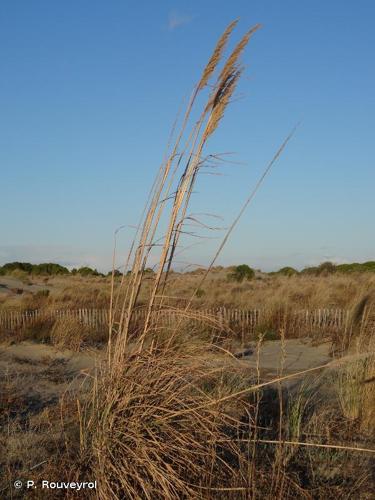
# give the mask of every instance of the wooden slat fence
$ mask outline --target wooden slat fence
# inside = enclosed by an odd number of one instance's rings
[[[249,332],[254,331],[258,325],[271,325],[279,327],[285,325],[288,330],[307,330],[311,331],[317,330],[337,331],[346,327],[349,317],[349,310],[343,309],[331,309],[299,310],[273,313],[266,310],[254,309],[250,310],[221,307],[195,310],[192,321],[203,323],[208,316],[215,318],[224,330],[228,325],[232,330],[245,329]],[[40,320],[54,320],[60,318],[71,318],[93,327],[103,327],[108,325],[109,314],[107,309],[58,309],[46,311],[42,310],[34,310],[18,311],[6,310],[0,311],[0,329],[14,330],[27,325],[31,325]],[[166,310],[161,313],[166,324],[172,325],[179,313],[172,310]],[[146,309],[139,309],[134,312],[134,321],[141,321],[145,319]]]

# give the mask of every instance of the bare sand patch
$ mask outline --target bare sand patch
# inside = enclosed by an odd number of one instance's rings
[[[284,341],[266,341],[260,346],[259,353],[259,366],[261,370],[276,374],[282,369],[283,373],[292,373],[297,372],[322,365],[329,362],[331,359],[330,355],[331,343],[328,342],[317,345],[309,339],[287,339]],[[249,347],[237,353],[237,357],[249,366],[254,368],[258,365],[257,344],[252,342]]]

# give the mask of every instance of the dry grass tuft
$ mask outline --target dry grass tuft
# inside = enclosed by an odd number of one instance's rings
[[[192,192],[202,161],[202,153],[208,137],[215,129],[224,112],[241,74],[238,68],[238,60],[251,34],[246,35],[228,59],[211,93],[200,117],[185,139],[184,134],[197,94],[203,90],[220,60],[223,50],[236,23],[232,22],[220,39],[205,69],[188,106],[182,126],[171,152],[157,175],[145,214],[126,261],[130,266],[130,276],[116,287],[112,276],[111,318],[108,354],[108,369],[96,380],[92,401],[82,414],[82,450],[92,456],[92,468],[101,485],[99,496],[103,498],[193,498],[207,497],[207,492],[217,488],[240,488],[239,450],[234,440],[224,445],[225,430],[235,425],[224,410],[220,400],[201,388],[208,376],[212,385],[213,369],[200,361],[208,351],[198,345],[196,354],[191,356],[191,347],[184,352],[180,347],[181,331],[188,326],[189,315],[194,313],[185,308],[179,321],[169,330],[163,322],[165,307],[165,291],[173,258],[182,233]],[[130,347],[132,317],[138,305],[148,260],[157,240],[159,250],[158,263],[148,285],[147,314],[139,336]],[[157,237],[167,199],[171,201],[166,228],[161,238]],[[180,177],[174,187],[174,181],[177,173]]]
[[[59,348],[67,348],[78,352],[91,336],[90,328],[86,325],[74,318],[65,317],[67,318],[58,318],[54,323],[50,333],[50,339],[52,344]]]
[[[238,451],[234,442],[218,445],[233,424],[223,411],[219,404],[212,404],[211,394],[201,388],[206,380],[213,377],[213,373],[190,356],[170,349],[143,351],[139,356],[126,360],[122,369],[117,371],[115,378],[105,378],[99,382],[91,408],[86,417],[86,428],[83,447],[93,454],[96,474],[101,485],[100,498],[201,498],[202,488],[233,485],[239,482],[235,468],[238,458]]]

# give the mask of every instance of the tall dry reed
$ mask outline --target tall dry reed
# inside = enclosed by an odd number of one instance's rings
[[[220,38],[188,104],[182,123],[165,161],[160,168],[125,263],[125,271],[129,268],[129,276],[115,286],[113,272],[108,355],[108,365],[96,380],[92,401],[84,414],[82,441],[83,452],[89,449],[93,458],[92,466],[101,484],[99,496],[103,498],[197,498],[211,496],[210,490],[242,486],[237,466],[239,458],[235,442],[223,445],[224,430],[236,425],[236,421],[229,418],[218,400],[201,388],[206,376],[213,377],[212,369],[203,361],[202,353],[213,347],[200,345],[198,365],[193,356],[181,351],[176,338],[181,336],[181,326],[190,313],[187,307],[180,311],[181,319],[167,336],[161,332],[161,317],[166,306],[164,293],[175,253],[189,217],[188,210],[194,186],[203,163],[203,152],[209,138],[217,128],[232,97],[243,70],[239,59],[250,38],[259,25],[247,32],[227,58],[215,80],[214,76],[223,56],[225,47],[237,21],[231,23]],[[135,338],[131,336],[132,318],[139,302],[139,298],[150,256],[156,248],[158,252],[155,272],[148,283],[147,314],[141,330]],[[197,121],[193,121],[193,110],[199,94],[207,93],[206,102]],[[166,215],[166,229],[160,238],[159,232]],[[187,343],[185,352],[192,349]]]
[[[282,421],[283,405],[280,399],[278,439],[263,439],[264,443],[278,446],[279,458],[274,454],[277,471],[272,475],[271,488],[265,471],[270,472],[270,467],[257,461],[257,443],[262,442],[256,429],[259,417],[260,391],[300,376],[320,372],[331,363],[288,375],[280,374],[276,379],[265,382],[259,380],[244,387],[235,384],[223,392],[219,389],[223,369],[216,369],[205,356],[216,347],[211,343],[192,343],[182,326],[191,313],[192,296],[183,309],[175,311],[181,315],[181,320],[168,331],[160,320],[168,306],[165,293],[171,271],[171,266],[189,218],[189,205],[197,177],[204,163],[204,152],[207,142],[218,126],[232,97],[242,73],[240,56],[258,25],[245,34],[217,72],[225,47],[235,26],[233,21],[220,39],[190,99],[179,130],[156,177],[124,266],[129,275],[116,284],[112,273],[108,360],[95,379],[91,400],[81,414],[81,449],[100,485],[98,496],[103,499],[124,498],[250,498],[271,491],[273,498],[310,497],[288,473],[282,456]],[[131,330],[132,320],[139,303],[147,267],[156,249],[157,257],[155,272],[149,279],[145,305],[147,312],[145,321],[135,336]],[[243,212],[253,198],[263,179],[289,140],[289,135],[270,163],[225,236],[209,267],[198,283],[198,290]],[[301,435],[301,407],[295,412],[293,440]],[[197,119],[193,120],[198,94],[201,99],[207,90],[206,101]],[[227,410],[233,401],[237,407],[235,413]],[[241,417],[245,413],[247,417],[245,429]],[[297,446],[298,442],[289,440],[288,446]],[[214,388],[207,392],[207,385]]]

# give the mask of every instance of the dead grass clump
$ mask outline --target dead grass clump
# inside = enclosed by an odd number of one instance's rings
[[[76,318],[67,316],[62,318],[57,318],[51,328],[49,337],[52,344],[59,348],[65,349],[69,349],[74,351],[78,351],[84,347],[96,345],[98,343],[102,343],[109,337],[105,328],[101,330],[80,321]]]
[[[342,413],[346,419],[358,425],[361,430],[375,435],[375,358],[375,353],[361,360],[359,352],[359,359],[355,359],[347,365],[343,367],[338,371],[336,385]],[[375,342],[373,342],[373,348],[371,352],[374,352]]]
[[[375,355],[367,359],[363,371],[363,379],[361,383],[362,404],[361,415],[361,427],[365,430],[372,433],[374,436],[375,432],[375,363]]]
[[[176,498],[200,498],[204,489],[236,484],[236,473],[233,467],[237,458],[234,444],[217,445],[224,437],[224,430],[230,423],[219,405],[212,404],[211,396],[199,388],[207,375],[207,368],[199,365],[195,360],[174,350],[164,349],[160,351],[142,351],[141,355],[125,360],[123,368],[99,381],[91,409],[85,417],[84,449],[93,458],[92,467],[101,486],[99,498],[144,498],[153,499]]]
[[[290,308],[288,304],[284,302],[275,302],[268,309],[260,311],[260,320],[255,329],[255,333],[258,334],[265,335],[265,338],[269,340],[274,339],[280,339],[280,331],[285,332],[288,338],[303,337],[312,333],[307,324],[305,324],[304,319],[298,312]]]
[[[79,461],[79,430],[77,414],[77,407],[74,395],[66,395],[64,400],[53,397],[45,399],[39,392],[21,391],[25,384],[25,378],[15,371],[8,376],[4,373],[0,378],[0,498],[25,498],[25,489],[18,491],[13,487],[15,479],[23,481],[32,480],[38,485],[42,479],[73,481],[77,479],[79,473],[83,471],[83,465]],[[37,499],[41,498],[40,490],[29,489],[26,497]],[[53,498],[66,497],[63,493],[54,491]]]
[[[15,339],[18,341],[26,340],[30,340],[44,342],[50,342],[50,334],[52,329],[55,322],[55,319],[46,314],[36,318],[31,324],[27,324],[19,328],[15,333]]]
[[[50,332],[50,340],[57,348],[68,348],[74,351],[78,351],[87,340],[89,337],[88,327],[74,318],[67,317],[65,318],[57,318]]]
[[[345,330],[342,335],[335,338],[334,345],[335,352],[347,354],[353,358],[351,362],[341,368],[337,375],[337,391],[343,415],[350,421],[355,422],[364,432],[375,432],[375,426],[375,313],[374,294],[367,293],[358,300],[353,308]]]
[[[357,422],[361,428],[374,427],[375,418],[375,410],[374,406],[375,396],[375,389],[374,385],[375,377],[375,358],[368,358],[363,360],[356,360],[341,369],[338,374],[338,393],[341,409],[344,417],[353,422]]]

